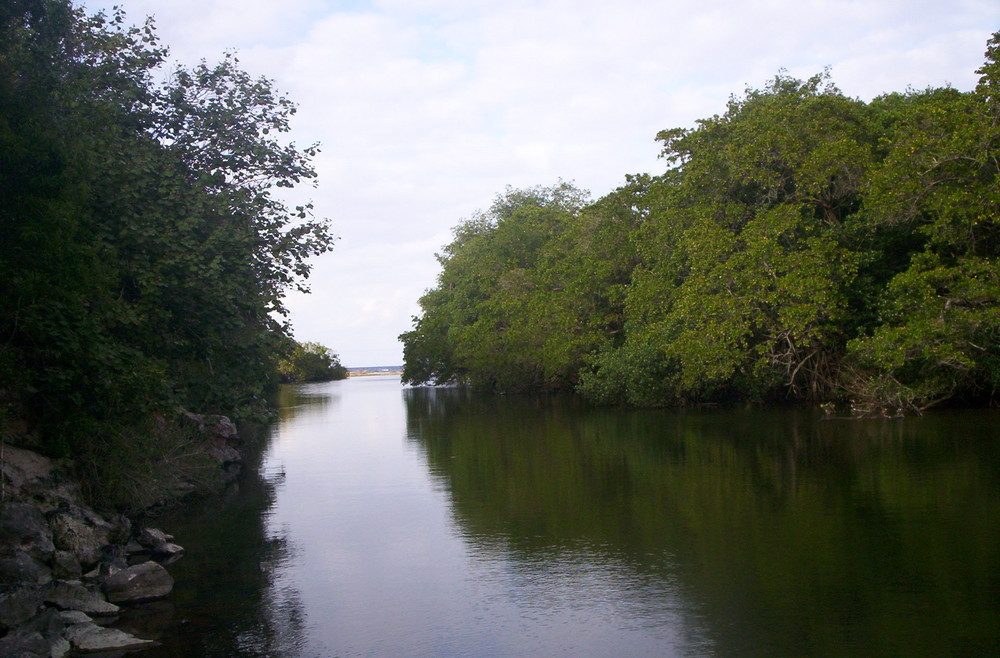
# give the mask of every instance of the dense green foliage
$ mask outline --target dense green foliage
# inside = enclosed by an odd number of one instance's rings
[[[663,130],[658,136],[669,168],[661,177],[631,176],[624,187],[589,205],[571,185],[507,192],[485,213],[461,224],[441,256],[439,284],[420,299],[423,313],[403,336],[406,382],[461,382],[495,390],[574,389],[599,402],[650,405],[741,399],[851,400],[861,412],[919,409],[946,399],[993,401],[1000,384],[1000,217],[1000,91],[1000,32],[990,40],[979,86],[967,94],[948,88],[888,94],[867,103],[844,96],[823,73],[805,82],[779,74],[764,88],[731,100],[724,114],[699,121],[693,129]]]
[[[263,410],[265,389],[276,380],[276,363],[287,329],[280,321],[284,293],[301,285],[309,270],[306,259],[333,246],[325,223],[312,220],[309,205],[290,209],[274,193],[316,176],[309,162],[317,147],[298,148],[281,140],[295,107],[264,79],[252,79],[229,54],[218,64],[165,70],[165,53],[151,24],[129,28],[121,14],[88,16],[65,0],[8,0],[0,5],[0,318],[0,405],[27,419],[48,451],[101,456],[134,439],[143,419],[165,415],[175,408],[248,416]]]
[[[347,368],[340,363],[339,356],[323,345],[313,342],[299,343],[293,340],[278,365],[278,370],[284,383],[320,382],[345,379],[348,375]]]

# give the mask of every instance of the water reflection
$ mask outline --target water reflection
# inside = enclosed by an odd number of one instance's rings
[[[333,405],[339,402],[339,391],[324,383],[281,386],[278,395],[278,416],[280,424],[290,422],[298,416],[304,414],[320,417]]]
[[[461,392],[407,390],[408,438],[420,447],[440,487],[448,493],[458,525],[476,550],[503,555],[513,573],[543,579],[542,607],[568,604],[574,597],[597,609],[603,604],[576,574],[582,563],[599,575],[602,596],[621,585],[629,623],[654,629],[676,628],[678,615],[690,636],[682,651],[729,655],[969,655],[987,651],[1000,637],[1000,494],[996,412],[948,413],[899,421],[825,421],[803,410],[695,412],[592,410],[575,401],[550,398],[481,398]],[[557,582],[574,583],[563,599]]]
[[[394,378],[376,377],[287,389],[258,477],[250,473],[239,492],[164,523],[190,551],[175,567],[174,619],[160,631],[166,646],[148,656],[550,656],[988,655],[1000,639],[1000,413],[947,413],[894,421],[824,421],[811,412],[796,409],[683,412],[591,409],[572,397],[480,397],[461,390],[403,389]]]
[[[177,582],[169,601],[156,604],[170,608],[151,616],[142,608],[130,610],[122,625],[161,642],[163,646],[141,653],[151,658],[302,656],[306,644],[305,613],[299,592],[286,584],[285,573],[297,555],[287,528],[272,523],[274,505],[286,479],[283,471],[261,463],[269,446],[248,447],[243,454],[250,462],[235,487],[222,496],[213,497],[163,515],[154,522],[177,534],[177,541],[188,549],[184,558],[169,567]],[[296,417],[317,414],[335,402],[335,397],[311,387],[287,388],[281,391],[281,419],[284,423]]]
[[[156,637],[164,646],[141,654],[149,657],[232,656],[297,656],[302,643],[301,604],[295,592],[277,588],[281,571],[291,556],[287,537],[267,531],[268,510],[274,499],[274,484],[264,479],[246,478],[240,493],[225,500],[206,501],[204,505],[163,521],[165,527],[183,529],[178,538],[188,550],[187,556],[170,567],[177,583],[169,601],[174,607],[172,622]]]

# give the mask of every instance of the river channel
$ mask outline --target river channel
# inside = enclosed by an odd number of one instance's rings
[[[593,409],[570,397],[477,396],[455,389],[410,389],[392,377],[368,377],[288,388],[257,473],[245,476],[238,490],[162,521],[189,553],[170,568],[178,582],[171,599],[149,614],[163,646],[141,656],[306,656],[986,656],[1000,647],[1000,412],[940,411],[913,419],[827,420],[813,410],[748,408],[692,411]]]

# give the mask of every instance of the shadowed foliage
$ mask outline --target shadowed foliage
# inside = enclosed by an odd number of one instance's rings
[[[26,420],[40,447],[53,454],[115,455],[118,446],[154,438],[138,429],[148,417],[170,418],[177,407],[249,418],[266,411],[265,392],[276,380],[277,359],[287,328],[281,321],[285,291],[302,287],[309,270],[308,258],[332,248],[326,223],[312,220],[309,206],[289,207],[273,193],[316,177],[310,162],[318,147],[299,148],[283,139],[296,108],[265,79],[255,79],[240,69],[235,55],[226,55],[219,64],[169,68],[152,23],[130,28],[121,12],[89,16],[65,0],[11,0],[0,5],[0,315],[0,404],[8,417]]]

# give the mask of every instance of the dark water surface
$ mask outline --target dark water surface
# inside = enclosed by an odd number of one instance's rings
[[[591,409],[570,398],[478,397],[453,390],[404,389],[394,377],[372,377],[288,389],[258,477],[246,477],[239,492],[162,522],[189,554],[170,569],[179,582],[165,612],[154,615],[164,646],[144,656],[987,656],[1000,646],[1000,417],[996,411],[948,412],[901,420],[827,421],[804,410],[646,411]]]

